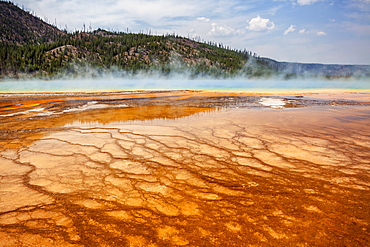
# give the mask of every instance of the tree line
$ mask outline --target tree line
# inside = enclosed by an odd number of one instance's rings
[[[257,73],[245,68],[246,62],[253,57],[250,52],[226,49],[216,44],[199,43],[176,35],[152,35],[140,33],[109,32],[99,29],[92,32],[85,32],[77,31],[73,33],[64,33],[55,35],[53,42],[30,41],[22,45],[6,42],[0,43],[0,76],[17,77],[27,75],[47,77],[51,77],[62,71],[67,71],[71,73],[78,73],[72,69],[77,65],[87,65],[106,70],[113,68],[135,73],[139,71],[156,70],[166,75],[175,69],[191,70],[194,76],[201,75],[231,76],[241,72],[249,74]],[[264,73],[272,71],[262,64],[260,66]]]

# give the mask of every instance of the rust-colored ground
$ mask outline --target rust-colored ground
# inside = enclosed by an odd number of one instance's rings
[[[61,95],[26,94],[0,95],[0,246],[269,246],[370,246],[370,94],[365,92],[339,93],[270,94],[184,91],[132,92]]]

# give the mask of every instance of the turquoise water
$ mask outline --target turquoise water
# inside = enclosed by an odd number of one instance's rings
[[[69,80],[45,80],[15,81],[0,81],[0,92],[60,92],[83,91],[108,91],[131,90],[160,89],[173,89],[208,90],[262,90],[266,91],[273,90],[315,89],[370,89],[370,80],[322,80],[291,80],[287,81],[275,80],[267,80],[255,81],[242,79],[228,80],[202,80],[150,79],[121,79],[91,79]]]

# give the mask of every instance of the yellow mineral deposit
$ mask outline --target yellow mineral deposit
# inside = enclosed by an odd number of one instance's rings
[[[370,94],[361,92],[330,94],[299,94],[264,95],[247,93],[170,91],[106,94],[84,94],[65,97],[61,95],[0,95],[0,246],[287,246],[369,246],[370,239]]]

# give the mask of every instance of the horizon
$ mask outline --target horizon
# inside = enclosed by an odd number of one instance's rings
[[[12,2],[19,7],[34,14],[50,24],[68,32],[102,29],[115,32],[122,32],[143,33],[155,35],[175,34],[182,37],[204,42],[210,41],[222,44],[233,49],[245,49],[264,57],[283,62],[289,62],[323,64],[360,65],[370,65],[369,51],[370,29],[370,7],[369,0],[353,0],[332,2],[328,0],[296,0],[246,1],[236,0],[227,2],[221,1],[207,2],[188,1],[184,3],[177,0],[158,0],[154,1],[144,0],[139,1],[115,0],[103,3],[99,1],[61,1],[41,0],[36,2],[28,0],[18,0]]]

